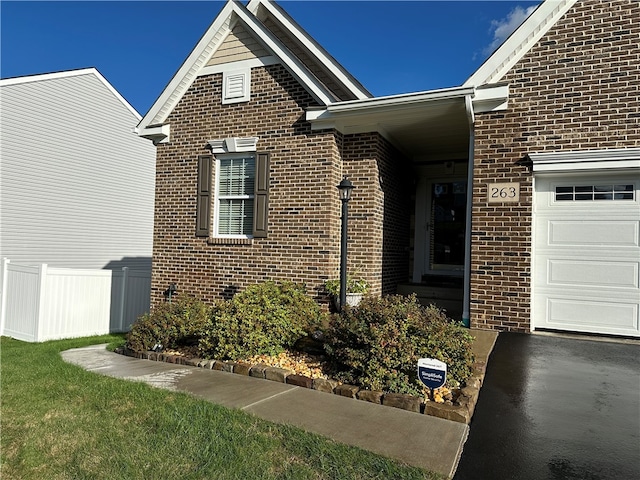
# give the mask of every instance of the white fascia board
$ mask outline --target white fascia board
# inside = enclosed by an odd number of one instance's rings
[[[318,62],[322,65],[348,90],[358,99],[363,99],[370,98],[373,96],[351,75],[320,45],[303,30],[292,18],[282,11],[278,5],[268,0],[252,0],[247,6],[248,10],[255,14],[261,4],[272,16],[276,20],[302,45],[313,55]]]
[[[114,96],[139,120],[143,117],[139,114],[135,109],[106,79],[95,67],[58,72],[5,79],[0,79],[0,86],[18,85],[28,83],[61,79],[86,75],[95,75]]]
[[[82,69],[56,72],[24,76],[10,78],[4,79],[0,79],[0,86],[5,86],[48,80],[64,78],[95,73],[97,73],[97,69],[92,67]]]
[[[465,86],[498,83],[506,74],[578,0],[545,0],[478,69],[463,85]]]
[[[463,100],[469,96],[473,96],[476,90],[471,87],[457,87],[453,88],[381,97],[362,100],[355,100],[335,103],[324,108],[318,109],[307,109],[305,119],[310,122],[313,130],[336,128],[341,131],[346,128],[348,123],[355,124],[353,119],[358,118],[357,124],[363,128],[378,124],[380,119],[392,112],[422,108],[430,103],[442,100],[458,99]],[[349,133],[356,133],[354,130]]]
[[[340,102],[328,106],[327,110],[335,113],[347,111],[352,112],[360,110],[368,110],[377,108],[392,107],[419,106],[424,103],[440,100],[458,98],[463,98],[467,95],[473,95],[476,89],[472,87],[456,87],[437,90],[379,97],[361,100],[355,100]]]
[[[562,172],[596,170],[602,170],[640,168],[640,148],[617,149],[581,151],[531,153],[527,155],[532,165],[533,172]]]
[[[316,79],[312,76],[303,63],[290,53],[287,48],[250,13],[241,6],[238,6],[235,11],[239,18],[257,34],[259,39],[264,45],[269,50],[278,57],[289,71],[309,92],[318,102],[324,105],[329,105],[335,101],[333,97],[327,89]]]
[[[229,33],[231,29],[231,16],[237,9],[233,2],[227,2],[219,14],[163,91],[139,124],[138,129],[141,136],[145,136],[145,131],[149,126],[163,123],[183,95],[192,84],[201,68],[207,63],[219,45]]]

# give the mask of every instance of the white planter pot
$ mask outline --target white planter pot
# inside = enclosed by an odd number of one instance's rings
[[[346,293],[346,305],[353,307],[357,306],[365,295],[361,293]],[[335,311],[340,311],[340,300],[339,296],[335,295],[331,295],[331,301]]]

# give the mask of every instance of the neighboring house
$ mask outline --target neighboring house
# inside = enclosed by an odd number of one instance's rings
[[[356,187],[349,205],[349,271],[365,276],[375,294],[417,291],[424,301],[434,301],[474,327],[524,332],[545,329],[639,336],[640,206],[640,7],[636,1],[545,1],[461,87],[375,98],[272,1],[252,0],[245,6],[229,1],[138,126],[139,134],[157,145],[156,204],[152,298],[160,302],[169,285],[208,300],[229,295],[257,281],[289,279],[304,283],[318,299],[324,300],[323,281],[338,276],[340,252],[340,203],[336,186],[345,175]]]
[[[3,262],[0,284],[1,289],[0,334],[32,341],[126,330],[136,317],[149,309],[155,179],[155,148],[135,134],[135,127],[141,117],[95,68],[84,69],[0,80],[0,258]]]
[[[44,263],[55,267],[96,269],[128,267],[150,269],[153,239],[153,215],[155,168],[155,152],[153,146],[137,137],[133,130],[141,117],[95,68],[6,79],[0,80],[0,174],[1,203],[0,232],[0,258],[9,258],[12,263]]]

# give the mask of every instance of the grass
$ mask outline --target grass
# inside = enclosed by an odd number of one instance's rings
[[[64,362],[59,353],[67,349],[100,343],[121,342],[122,338],[116,335],[30,344],[7,338],[1,338],[0,439],[1,453],[0,474],[3,480],[24,479],[195,479],[441,479],[439,475],[398,463],[386,458],[357,448],[345,446],[297,428],[273,424],[236,410],[232,410],[197,399],[185,394],[156,389],[144,384],[105,377]]]

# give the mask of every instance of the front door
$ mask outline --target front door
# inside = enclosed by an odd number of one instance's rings
[[[427,264],[425,269],[428,274],[462,275],[464,267],[467,184],[466,179],[455,179],[438,182],[431,182],[429,204],[427,210],[427,251],[425,257]]]

